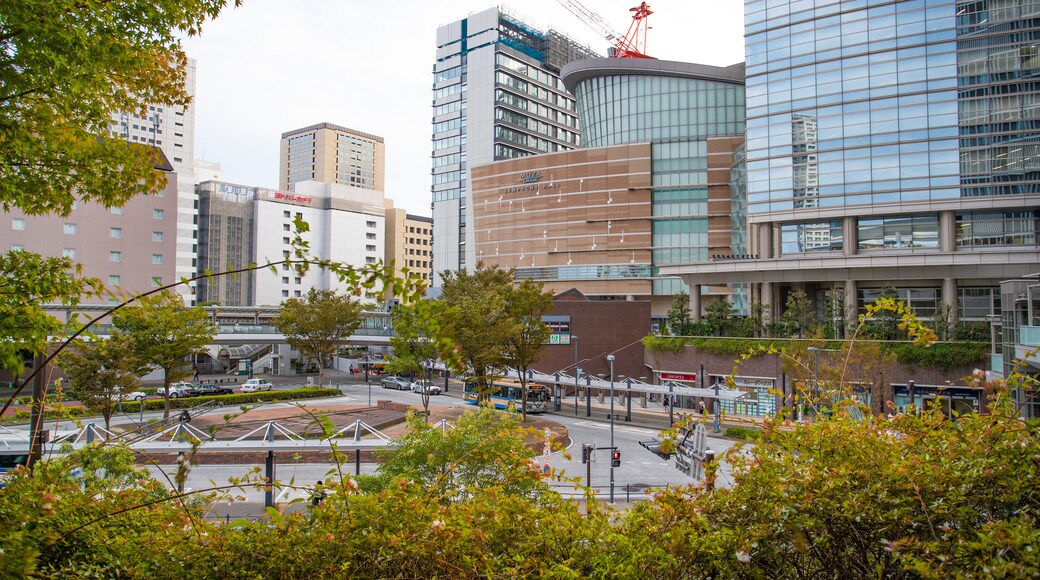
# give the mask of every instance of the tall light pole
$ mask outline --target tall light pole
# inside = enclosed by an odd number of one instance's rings
[[[615,358],[613,354],[606,356],[610,366],[610,444],[612,454],[614,450],[614,362]],[[612,462],[610,468],[609,499],[610,503],[614,504],[614,467]]]
[[[578,380],[581,373],[581,368],[578,367],[578,341],[579,337],[572,335],[571,338],[574,344],[574,356],[575,378],[575,415],[577,418],[578,412],[578,393],[579,389],[578,384]]]

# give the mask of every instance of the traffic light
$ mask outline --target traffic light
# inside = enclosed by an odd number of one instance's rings
[[[621,455],[620,451],[616,449],[612,451],[611,458],[611,467],[620,467],[620,461]]]
[[[587,464],[591,459],[592,446],[585,444],[582,447],[582,463]]]

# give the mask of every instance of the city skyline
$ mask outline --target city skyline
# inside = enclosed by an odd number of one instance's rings
[[[206,25],[200,37],[185,39],[185,52],[198,60],[196,88],[196,158],[220,163],[227,181],[263,187],[278,186],[278,145],[282,132],[316,123],[331,122],[386,138],[386,194],[400,207],[416,215],[431,216],[429,141],[431,71],[437,26],[501,3],[470,0],[435,4],[414,2],[364,6],[363,21],[352,21],[361,4],[317,1],[286,4],[259,0],[225,10],[219,19]],[[743,61],[743,4],[713,5],[711,15],[700,14],[689,4],[661,0],[653,3],[647,52],[658,58],[724,66]],[[596,50],[605,52],[607,42],[554,0],[541,0],[506,6],[536,26],[554,27]],[[589,3],[615,30],[626,32],[632,0]],[[712,20],[708,33],[695,39],[681,27]]]

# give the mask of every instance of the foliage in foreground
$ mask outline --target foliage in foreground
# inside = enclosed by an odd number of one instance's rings
[[[215,523],[197,520],[197,507],[179,505],[160,485],[132,473],[127,450],[91,449],[40,464],[31,478],[17,473],[0,494],[0,570],[41,577],[257,578],[344,577],[527,577],[752,578],[869,577],[904,578],[1036,577],[1040,572],[1040,491],[1035,484],[1040,466],[1040,442],[1034,426],[1017,418],[1006,391],[997,388],[991,415],[962,415],[953,422],[934,412],[858,419],[844,412],[814,424],[767,422],[757,443],[727,455],[735,474],[710,493],[699,487],[671,488],[621,514],[591,500],[586,503],[562,499],[529,463],[512,415],[474,412],[446,432],[413,419],[413,433],[401,441],[383,474],[362,484],[351,478],[330,478],[331,494],[321,506],[293,515],[271,512],[260,522]],[[76,464],[84,465],[82,480],[69,476]],[[474,444],[481,432],[492,444]]]

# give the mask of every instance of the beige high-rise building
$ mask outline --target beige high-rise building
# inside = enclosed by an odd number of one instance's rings
[[[281,135],[279,163],[279,189],[283,191],[295,191],[295,184],[302,181],[314,181],[343,184],[365,189],[384,191],[385,146],[383,138],[326,122],[286,132]]]
[[[407,267],[410,273],[420,276],[429,287],[432,276],[432,236],[433,222],[432,218],[408,214],[405,209],[395,208],[391,199],[385,199],[385,262],[389,263],[392,259],[395,264],[395,276],[401,276],[403,268]],[[393,287],[387,287],[386,299],[393,299]]]

